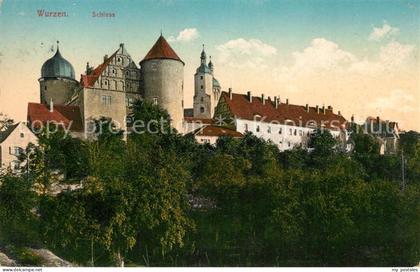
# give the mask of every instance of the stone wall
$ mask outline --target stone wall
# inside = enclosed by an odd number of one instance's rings
[[[39,79],[40,85],[40,102],[44,104],[50,104],[52,98],[53,103],[59,105],[63,105],[70,100],[75,90],[79,85],[78,81],[67,79],[61,78],[55,79]]]

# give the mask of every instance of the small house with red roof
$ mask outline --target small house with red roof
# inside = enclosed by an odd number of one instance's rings
[[[201,127],[190,133],[191,134],[192,134],[197,142],[201,144],[208,144],[215,145],[219,137],[223,137],[223,136],[227,137],[236,138],[238,139],[243,137],[243,134],[233,129],[226,127],[219,126],[213,125],[206,125]]]

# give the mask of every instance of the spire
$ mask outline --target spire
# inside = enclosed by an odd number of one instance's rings
[[[55,55],[57,56],[61,56],[59,49],[59,41],[58,40],[56,41],[57,45],[56,54]]]
[[[207,65],[206,64],[206,58],[207,60],[205,50],[205,46],[204,44],[202,45],[203,47],[201,54],[201,58],[200,56],[201,60],[201,64]]]

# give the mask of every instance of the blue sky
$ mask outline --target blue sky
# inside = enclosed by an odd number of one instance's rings
[[[0,110],[14,112],[2,103],[16,92],[30,101],[38,99],[38,80],[41,64],[51,56],[50,47],[60,40],[61,53],[75,66],[77,76],[83,72],[87,61],[97,66],[105,54],[112,54],[118,47],[119,43],[124,42],[133,59],[138,63],[153,44],[162,30],[165,37],[173,37],[172,46],[185,62],[185,99],[187,106],[192,103],[193,73],[199,62],[201,44],[205,43],[209,55],[213,55],[216,68],[216,74],[224,89],[231,86],[242,92],[255,89],[256,94],[263,92],[272,96],[278,92],[301,104],[323,103],[336,105],[349,115],[359,112],[361,120],[368,115],[380,114],[390,119],[398,118],[409,127],[419,127],[420,120],[408,120],[412,114],[420,115],[419,105],[420,81],[418,73],[412,72],[419,68],[420,24],[420,0],[378,0],[374,1],[354,0],[215,0],[95,1],[38,1],[0,0]],[[363,92],[372,93],[370,99],[388,97],[387,107],[379,107],[379,102],[372,101],[372,108],[358,106],[360,97],[351,98]],[[65,11],[70,16],[63,18],[42,18],[37,15],[38,8],[48,11]],[[409,109],[402,111],[394,110],[402,106],[393,103],[399,93],[407,94],[406,102],[412,103]],[[192,39],[176,40],[181,31],[192,28],[196,34]],[[92,18],[92,11],[115,13],[115,18]],[[11,79],[21,72],[22,83],[16,84],[16,80]],[[374,29],[378,27],[378,39],[370,39]],[[311,67],[310,72],[300,73],[301,67]],[[392,71],[386,67],[391,64],[396,67]],[[361,68],[370,72],[361,75]],[[319,57],[321,65],[314,63]],[[345,70],[337,65],[347,65]]]
[[[257,0],[229,1],[222,0],[204,1],[177,1],[173,0],[149,1],[15,1],[3,0],[0,22],[1,34],[7,39],[26,39],[34,42],[42,36],[46,41],[60,39],[65,43],[74,44],[82,48],[94,45],[99,41],[114,41],[117,45],[121,40],[137,42],[137,46],[145,50],[149,44],[153,43],[161,28],[166,36],[174,34],[181,29],[192,26],[198,28],[202,34],[201,41],[212,46],[234,37],[254,37],[279,47],[286,53],[301,48],[316,35],[331,39],[359,51],[366,39],[359,39],[362,34],[368,35],[373,25],[379,25],[385,20],[405,30],[400,36],[401,41],[410,42],[418,42],[419,37],[418,33],[420,13],[419,1],[407,0],[395,1],[379,0],[375,1],[349,0],[319,0],[309,1],[298,0],[280,1]],[[69,18],[37,18],[36,9],[68,12]],[[98,19],[90,17],[92,11],[114,12],[117,16],[113,19]]]

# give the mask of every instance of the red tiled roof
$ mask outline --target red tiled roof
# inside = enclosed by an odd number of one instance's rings
[[[213,120],[212,119],[204,118],[185,117],[184,116],[184,121],[188,123],[197,123],[208,124],[212,124],[213,122]]]
[[[243,134],[229,128],[218,126],[213,125],[209,125],[195,131],[193,135],[204,136],[216,136],[214,137],[229,136],[235,138],[239,138],[243,137]]]
[[[118,49],[115,53],[108,58],[101,64],[93,70],[90,74],[86,75],[81,75],[81,84],[82,86],[87,88],[92,87],[112,60],[116,55],[118,51]]]
[[[37,103],[28,103],[28,109],[27,118],[29,123],[36,125],[36,123],[40,123],[44,124],[49,121],[49,122],[53,122],[58,124],[62,124],[66,129],[70,128],[71,131],[83,131],[83,125],[80,110],[78,106],[57,105],[53,106],[53,110],[52,113],[49,109],[49,106],[43,104]]]
[[[270,122],[278,122],[283,124],[294,123],[297,127],[301,124],[306,127],[308,123],[313,122],[319,127],[324,123],[326,128],[335,129],[344,128],[346,121],[343,116],[333,113],[332,109],[325,109],[325,115],[321,107],[318,114],[315,107],[309,107],[308,113],[305,106],[287,104],[285,103],[280,103],[277,109],[273,100],[265,99],[265,104],[262,103],[261,97],[253,97],[251,104],[249,101],[247,95],[239,94],[232,94],[232,100],[227,92],[222,92],[222,97],[226,102],[231,112],[236,118],[249,120],[253,120],[256,115],[261,117],[261,121]]]
[[[152,59],[171,59],[180,61],[184,63],[178,56],[174,50],[171,47],[164,37],[163,38],[162,34],[141,62]]]

